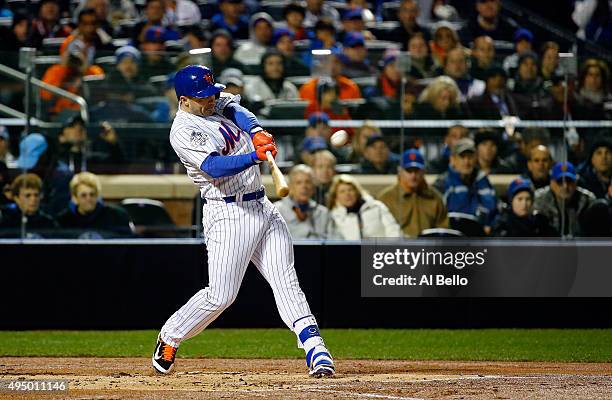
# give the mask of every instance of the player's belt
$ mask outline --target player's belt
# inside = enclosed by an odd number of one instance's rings
[[[264,197],[265,195],[265,189],[261,189],[261,190],[255,192],[247,193],[243,195],[241,201],[250,201],[259,199]],[[237,201],[237,197],[238,196],[234,195],[233,196],[229,196],[221,198],[227,203],[232,203]],[[203,203],[205,204],[207,203],[207,199],[202,199]]]

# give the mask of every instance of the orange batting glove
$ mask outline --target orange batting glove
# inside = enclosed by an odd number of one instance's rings
[[[275,144],[273,136],[270,133],[265,130],[261,130],[254,134],[252,140],[255,147],[256,148],[262,145],[271,144]]]
[[[276,158],[277,150],[276,145],[272,143],[258,146],[256,149],[256,154],[258,159],[262,161],[263,161],[267,160],[267,156],[266,154],[269,150],[274,158],[275,156]]]

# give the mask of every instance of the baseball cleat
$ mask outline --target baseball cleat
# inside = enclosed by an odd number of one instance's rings
[[[328,377],[332,377],[335,373],[335,367],[331,356],[328,350],[323,346],[316,346],[310,350],[306,356],[307,364],[310,370],[309,374],[315,378]]]
[[[157,373],[166,374],[170,373],[174,366],[176,353],[177,349],[163,341],[159,335],[158,337],[158,341],[154,352],[152,358],[152,364]]]
[[[333,365],[329,364],[321,364],[314,369],[309,372],[310,376],[315,377],[313,378],[332,377],[335,373],[335,369]]]

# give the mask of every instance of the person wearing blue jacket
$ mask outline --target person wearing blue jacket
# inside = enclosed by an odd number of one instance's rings
[[[494,189],[485,173],[476,169],[475,145],[473,140],[466,137],[456,142],[451,151],[450,162],[448,171],[441,175],[433,185],[443,196],[448,212],[459,212],[475,216],[481,224],[487,234],[491,231],[492,224],[497,212],[497,199]]]

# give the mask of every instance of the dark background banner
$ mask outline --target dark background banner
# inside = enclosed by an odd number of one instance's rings
[[[184,302],[207,283],[205,246],[194,241],[139,241],[131,243],[112,241],[75,243],[69,242],[32,241],[27,244],[3,241],[0,245],[0,269],[2,273],[2,295],[0,329],[157,329]],[[301,284],[322,327],[355,328],[466,328],[501,327],[612,327],[612,298],[463,298],[459,297],[369,298],[361,297],[361,247],[357,244],[299,245],[295,246],[296,267]],[[282,327],[270,288],[255,268],[250,265],[236,302],[211,326],[218,327]],[[610,258],[597,261],[610,266]],[[610,281],[601,283],[610,287]]]

